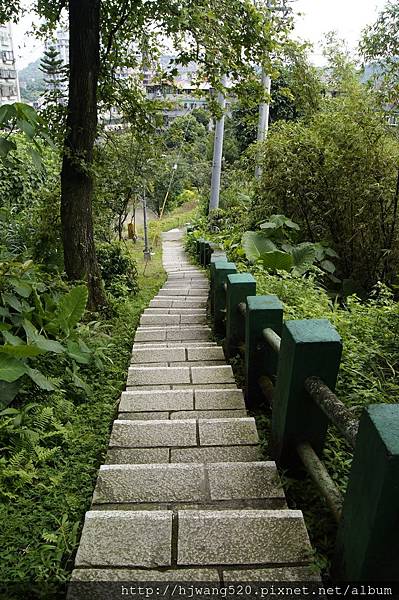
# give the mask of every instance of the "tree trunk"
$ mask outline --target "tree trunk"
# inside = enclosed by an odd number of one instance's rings
[[[69,53],[69,97],[63,160],[61,176],[61,216],[65,270],[70,280],[87,280],[89,292],[89,308],[95,309],[106,303],[94,243],[92,210],[93,178],[92,170],[93,152],[97,129],[97,87],[99,72],[99,56],[100,0],[69,0],[69,34],[70,38]]]

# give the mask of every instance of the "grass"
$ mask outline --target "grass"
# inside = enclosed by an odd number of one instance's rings
[[[41,414],[53,414],[47,422],[33,424],[25,421],[31,428],[36,426],[41,446],[52,446],[47,456],[38,456],[34,444],[19,457],[18,448],[6,458],[0,459],[0,493],[2,500],[0,507],[0,598],[6,600],[25,598],[65,598],[65,587],[71,573],[85,513],[89,508],[99,466],[103,461],[107,448],[112,421],[115,417],[119,396],[125,385],[130,354],[135,330],[142,312],[164,281],[165,276],[161,263],[161,252],[157,251],[150,262],[145,266],[142,243],[138,243],[129,249],[137,262],[140,291],[136,296],[112,302],[113,315],[106,318],[97,316],[97,321],[90,326],[87,341],[92,347],[102,347],[105,357],[103,371],[93,365],[87,367],[84,373],[85,379],[92,389],[92,395],[82,394],[80,398],[70,398],[61,392],[25,398],[25,404],[40,400]]]

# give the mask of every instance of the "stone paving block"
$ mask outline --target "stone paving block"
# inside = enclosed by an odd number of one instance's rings
[[[157,362],[155,363],[135,363],[131,365],[131,367],[138,368],[138,367],[143,368],[152,368],[157,367],[157,368],[161,367],[166,368],[170,366],[170,363],[166,362]],[[171,363],[172,366],[178,366],[174,363]]]
[[[161,348],[156,350],[154,349],[134,349],[132,353],[131,362],[134,363],[143,363],[170,362],[185,361],[186,357],[186,353],[185,349],[181,348]]]
[[[97,482],[93,497],[93,504],[134,503],[141,503],[192,502],[204,501],[209,498],[205,483],[205,470],[203,465],[165,464],[153,465],[101,465],[99,472]]]
[[[115,420],[113,426],[109,445],[112,447],[130,447],[134,448],[147,447],[170,447],[179,446],[183,447],[196,446],[196,420],[161,420],[145,421]]]
[[[167,448],[138,449],[134,448],[109,448],[107,454],[105,462],[108,464],[136,464],[165,463],[169,463],[169,449]]]
[[[187,367],[140,367],[129,367],[128,374],[127,385],[131,386],[134,385],[163,384],[190,383],[190,369]]]
[[[196,389],[194,393],[194,398],[195,400],[194,405],[196,410],[227,409],[245,409],[245,402],[242,390],[236,389],[221,389],[217,390],[213,389]]]
[[[189,329],[183,328],[179,330],[166,330],[166,339],[169,340],[206,340],[210,335],[210,329],[206,328],[207,329]]]
[[[117,419],[120,420],[160,420],[169,419],[169,412],[119,412]]]
[[[171,419],[179,419],[194,418],[198,419],[231,418],[240,418],[248,416],[246,410],[207,410],[205,411],[192,410],[188,411],[180,411],[172,412],[170,416]]]
[[[181,367],[185,366],[189,367],[202,366],[212,366],[221,365],[219,366],[225,365],[225,361],[208,361],[204,360],[206,361],[188,361],[173,363],[169,363],[169,366],[181,366]]]
[[[313,568],[304,566],[296,566],[290,567],[278,567],[266,569],[261,568],[257,569],[223,570],[223,578],[224,582],[234,581],[239,582],[272,582],[321,582],[320,576],[316,573]]]
[[[223,390],[232,389],[237,389],[236,384],[173,384],[171,389],[192,389],[194,390],[199,389],[203,390],[210,389],[212,390],[217,389],[225,389]]]
[[[133,385],[127,385],[126,387],[126,391],[141,391],[158,390],[156,391],[163,390],[169,390],[171,389],[171,385],[167,384],[165,385],[139,385],[141,386]]]
[[[151,329],[141,330],[137,329],[134,338],[135,342],[156,341],[166,341],[166,329]]]
[[[86,513],[80,544],[76,557],[75,565],[79,567],[88,566],[137,566],[148,567],[169,566],[171,562],[172,513],[168,511],[116,511],[90,511]]]
[[[187,510],[178,512],[179,531],[178,536],[178,565],[204,565],[229,564],[233,565],[286,563],[310,561],[309,542],[301,511],[292,510],[237,510],[215,511]]]
[[[204,324],[208,321],[206,315],[182,315],[181,314],[180,319],[181,324]]]
[[[171,315],[167,314],[157,315],[148,315],[142,314],[140,321],[140,325],[146,326],[153,325],[157,326],[162,325],[160,326],[173,325],[179,325],[181,316],[177,315]]]
[[[194,408],[193,393],[191,390],[172,390],[168,391],[163,391],[123,392],[121,396],[119,407],[119,411],[123,412],[154,411],[192,410]]]
[[[164,308],[168,308],[172,306],[172,300],[168,300],[164,299],[160,300],[158,299],[153,299],[152,301],[151,299],[149,306],[152,307]]]
[[[212,464],[208,466],[208,476],[212,500],[249,499],[262,499],[271,498],[285,500],[284,492],[279,477],[276,466],[274,462],[251,462],[249,463],[230,464],[224,463]]]
[[[234,383],[235,379],[232,369],[230,365],[225,365],[221,366],[193,367],[191,369],[192,382],[196,384],[227,383]]]
[[[257,444],[259,440],[254,418],[248,417],[239,419],[199,420],[199,433],[201,446],[242,445]]]
[[[218,346],[214,347],[204,348],[192,348],[188,349],[187,353],[187,357],[189,361],[209,360],[225,360],[224,352],[222,348]]]
[[[197,300],[173,300],[171,303],[171,308],[205,308],[207,304],[207,300],[201,300],[195,299]]]
[[[71,581],[89,581],[112,582],[174,582],[219,582],[219,575],[217,569],[168,569],[164,571],[141,569],[75,569],[72,573]],[[93,600],[92,598],[87,600]]]
[[[188,296],[190,291],[190,289],[187,285],[186,287],[169,289],[160,289],[158,292],[158,297],[167,296],[165,297],[182,296]]]
[[[210,463],[223,461],[226,462],[245,462],[261,460],[261,452],[259,446],[230,446],[226,447],[204,447],[200,448],[170,449],[170,459],[172,463],[176,463],[180,462],[187,463],[198,463],[196,462]]]

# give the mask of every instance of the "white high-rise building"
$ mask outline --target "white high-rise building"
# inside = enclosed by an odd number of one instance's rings
[[[0,25],[0,105],[16,102],[20,100],[18,77],[15,64],[15,58],[10,24]]]

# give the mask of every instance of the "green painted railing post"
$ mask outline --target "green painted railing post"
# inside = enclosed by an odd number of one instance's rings
[[[277,296],[273,295],[267,296],[250,296],[246,299],[245,332],[245,369],[246,391],[246,400],[247,406],[256,406],[260,397],[261,393],[260,387],[258,381],[261,376],[267,376],[272,381],[277,372],[278,356],[266,342],[263,337],[262,332],[266,327],[271,329],[281,336],[283,321],[283,306]]]
[[[297,463],[295,449],[298,442],[308,441],[319,455],[322,451],[328,426],[328,418],[309,396],[304,387],[305,380],[311,376],[320,377],[334,392],[342,350],[342,341],[336,330],[327,319],[309,320],[286,321],[283,325],[276,384],[273,397],[272,426],[272,443],[276,460],[288,467]]]
[[[380,404],[367,407],[362,414],[356,441],[356,445],[337,538],[337,557],[335,571],[340,579],[354,581],[399,581],[399,409],[399,405]]]
[[[213,308],[214,306],[213,321],[214,329],[216,333],[223,334],[225,330],[224,319],[225,321],[226,297],[226,293],[223,285],[227,282],[227,275],[237,273],[236,264],[222,261],[216,261],[214,265],[213,294]]]
[[[215,284],[215,262],[227,262],[227,258],[225,252],[219,251],[215,251],[211,254],[210,261],[210,312],[213,317],[214,313],[214,292],[213,292]]]
[[[227,275],[226,306],[226,336],[224,346],[227,357],[233,356],[240,342],[243,343],[245,339],[245,316],[239,310],[239,304],[242,303],[246,305],[246,300],[247,296],[254,296],[256,293],[256,281],[252,275],[248,273],[239,273]]]

